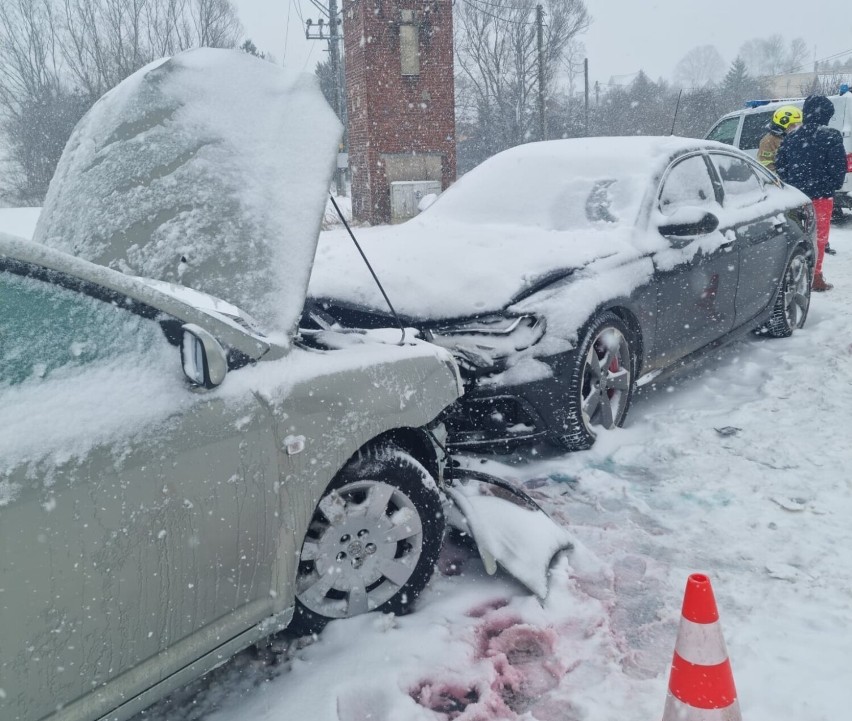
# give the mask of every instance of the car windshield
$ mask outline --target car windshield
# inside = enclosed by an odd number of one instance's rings
[[[634,223],[651,174],[655,166],[656,145],[645,138],[591,138],[544,144],[535,143],[518,147],[489,159],[463,177],[420,217],[480,224],[485,223],[523,225],[558,231],[592,228],[607,229]]]

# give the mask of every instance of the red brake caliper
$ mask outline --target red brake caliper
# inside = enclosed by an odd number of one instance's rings
[[[609,366],[609,370],[612,374],[618,372],[620,368],[618,358],[614,356]],[[608,398],[612,398],[615,394],[615,389],[611,388],[607,390]]]

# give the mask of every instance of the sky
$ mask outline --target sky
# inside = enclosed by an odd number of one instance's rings
[[[759,2],[752,0],[716,0],[701,2],[693,0],[658,0],[649,3],[636,0],[585,0],[594,20],[583,38],[589,60],[591,82],[608,83],[613,76],[620,83],[642,68],[652,78],[671,77],[676,64],[692,47],[709,44],[715,45],[727,63],[732,61],[742,43],[750,39],[779,33],[789,39],[802,36],[811,50],[808,62],[852,49],[852,14],[843,0],[811,0],[807,3],[782,0]],[[319,19],[319,10],[308,0],[232,0],[238,11],[247,35],[261,48],[292,69],[314,70],[317,60],[325,57],[326,42],[305,40],[302,19]]]

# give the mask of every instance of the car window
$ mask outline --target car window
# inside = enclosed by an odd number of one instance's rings
[[[738,123],[739,125],[739,116],[728,118],[721,121],[707,134],[707,139],[733,145],[735,139]]]
[[[728,155],[713,153],[711,159],[721,179],[724,193],[723,206],[730,208],[741,208],[758,202],[765,197],[763,185],[758,179],[749,163],[744,160]]]
[[[759,147],[760,141],[767,131],[767,126],[771,120],[772,112],[764,112],[744,116],[742,131],[740,136],[739,147],[744,150],[753,150]]]
[[[19,384],[27,381],[36,382],[57,375],[65,375],[80,367],[116,358],[131,351],[160,346],[167,342],[158,324],[111,303],[38,279],[1,271],[0,276],[0,356],[0,387]]]
[[[680,207],[689,206],[704,206],[715,203],[715,190],[703,155],[695,155],[679,161],[674,164],[665,176],[659,196],[659,208],[664,215],[670,215]]]

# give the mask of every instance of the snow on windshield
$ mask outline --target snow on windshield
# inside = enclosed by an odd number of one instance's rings
[[[139,71],[101,98],[76,127],[53,178],[34,237],[37,241],[128,273],[182,284],[222,298],[241,307],[272,328],[287,331],[295,327],[303,302],[340,135],[340,124],[324,100],[313,75],[290,75],[279,67],[237,51],[198,49],[156,62]]]
[[[657,139],[640,138],[587,138],[521,145],[492,157],[462,177],[451,190],[437,200],[424,217],[451,219],[469,223],[507,223],[558,231],[588,227],[601,222],[633,224],[661,151],[665,154],[668,144]]]

